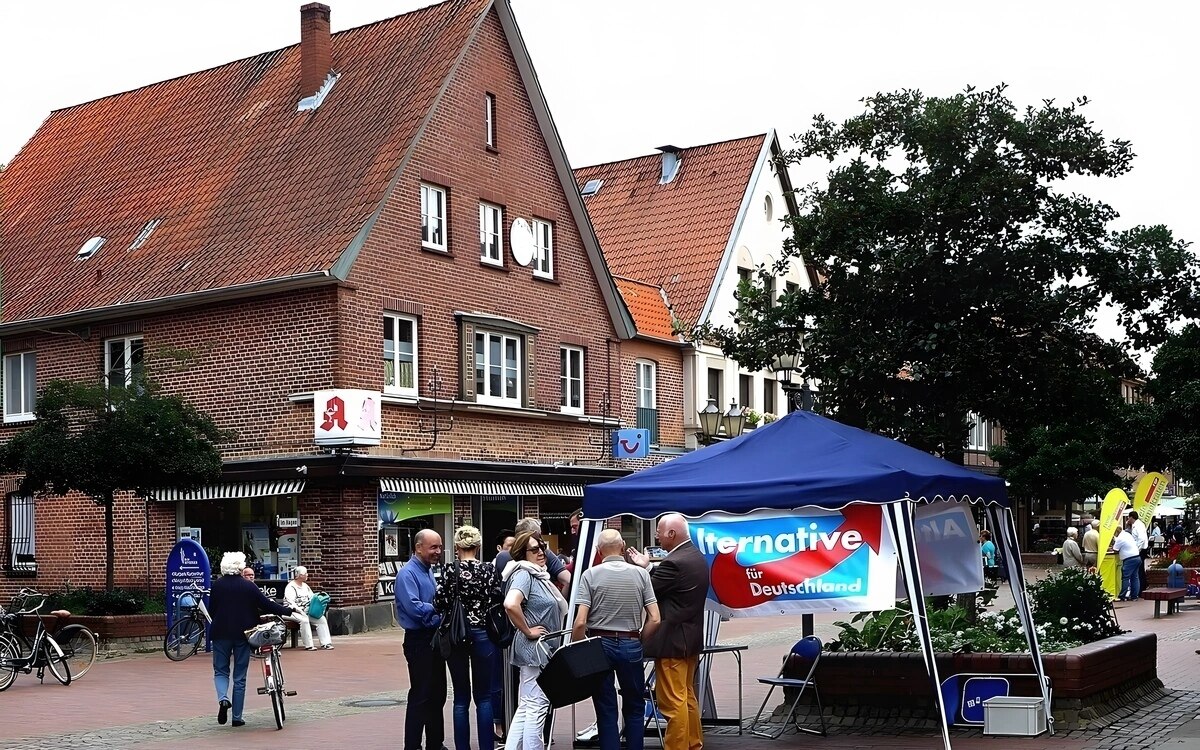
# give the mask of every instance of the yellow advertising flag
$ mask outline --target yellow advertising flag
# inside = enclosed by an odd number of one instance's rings
[[[1150,522],[1154,515],[1167,486],[1167,479],[1162,473],[1152,472],[1144,475],[1135,486],[1133,507],[1138,513],[1140,520],[1149,527]]]
[[[1099,566],[1107,551],[1117,530],[1121,524],[1124,513],[1129,504],[1129,499],[1125,492],[1117,487],[1107,493],[1101,507],[1099,535],[1097,557],[1097,566]]]

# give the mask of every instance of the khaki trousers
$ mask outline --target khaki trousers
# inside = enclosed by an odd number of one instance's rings
[[[664,742],[665,750],[701,750],[703,743],[700,709],[695,686],[698,656],[683,658],[658,658],[655,664],[655,695],[659,710],[667,720]]]

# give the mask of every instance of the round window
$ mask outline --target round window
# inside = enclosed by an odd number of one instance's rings
[[[771,221],[773,218],[773,204],[771,196],[769,194],[765,196],[764,203],[764,213],[767,221]]]

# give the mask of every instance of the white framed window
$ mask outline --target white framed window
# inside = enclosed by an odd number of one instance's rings
[[[967,417],[968,421],[972,423],[968,440],[967,450],[988,451],[992,447],[991,434],[991,424],[986,420],[981,419],[977,413],[969,412]]]
[[[656,363],[639,359],[636,363],[636,385],[637,407],[645,409],[656,409]]]
[[[533,265],[533,272],[536,277],[554,278],[553,261],[553,226],[550,222],[534,219],[533,224],[536,250]]]
[[[503,265],[503,243],[502,239],[503,221],[503,211],[499,206],[481,202],[479,208],[480,254],[481,262],[499,266]]]
[[[575,413],[584,413],[584,349],[576,347],[565,346],[560,348],[561,411]]]
[[[521,396],[523,384],[522,372],[523,352],[523,338],[517,335],[486,331],[477,331],[475,335],[475,370],[476,402],[481,403],[508,406],[522,406]]]
[[[4,356],[3,386],[4,396],[4,422],[27,421],[33,419],[36,403],[36,352],[29,351]]]
[[[412,317],[388,314],[384,316],[383,345],[384,371],[384,392],[389,393],[416,397],[418,393],[418,343],[417,320]]]
[[[484,109],[485,131],[485,143],[487,147],[495,148],[497,144],[496,135],[496,98],[494,94],[489,93],[485,94]]]
[[[447,216],[447,194],[445,190],[428,184],[420,184],[421,194],[422,246],[426,248],[441,251],[447,251],[447,238],[446,234]]]
[[[143,339],[139,337],[109,339],[105,343],[105,379],[108,387],[122,388],[130,386],[142,377],[144,369]]]

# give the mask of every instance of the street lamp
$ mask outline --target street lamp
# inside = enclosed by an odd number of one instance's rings
[[[800,384],[795,383],[795,375],[799,373],[803,349],[803,332],[799,336],[799,351],[781,353],[773,359],[771,369],[777,374],[777,379],[793,407],[805,411],[814,411],[817,391],[805,376]]]
[[[745,410],[732,401],[729,410],[722,415],[714,397],[710,397],[705,408],[698,411],[701,432],[696,436],[700,442],[706,445],[722,440],[734,438],[740,436],[743,431],[746,419]]]

